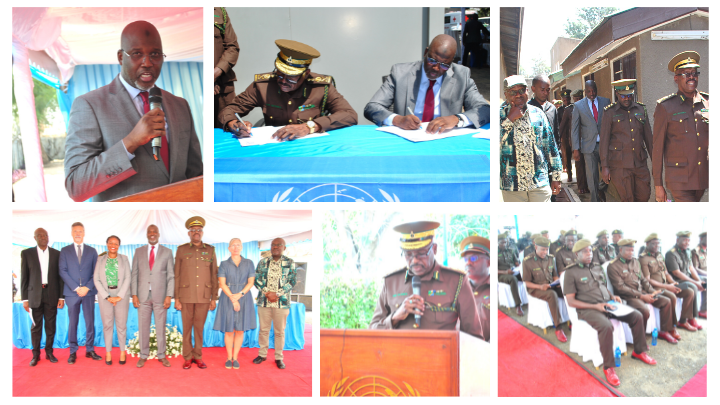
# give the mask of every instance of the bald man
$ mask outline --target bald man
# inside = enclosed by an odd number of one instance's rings
[[[153,25],[145,21],[136,21],[126,26],[121,35],[121,48],[117,50],[117,59],[122,71],[111,83],[76,98],[71,109],[66,141],[65,176],[65,189],[74,201],[106,201],[203,175],[203,165],[199,140],[194,127],[192,114],[187,101],[162,90],[162,109],[150,109],[149,94],[160,74],[165,60],[160,34]],[[151,144],[152,138],[160,138],[161,149],[155,153]]]
[[[379,126],[392,125],[409,130],[419,129],[423,122],[428,122],[427,134],[436,134],[458,127],[480,128],[489,122],[490,109],[488,103],[478,91],[474,81],[470,78],[470,69],[453,63],[457,45],[455,39],[448,35],[442,34],[435,37],[431,43],[425,50],[422,61],[395,64],[391,67],[390,74],[376,93],[365,107],[364,116]]]

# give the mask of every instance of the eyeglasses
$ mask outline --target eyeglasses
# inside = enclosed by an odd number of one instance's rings
[[[194,229],[193,228],[189,229],[189,232],[194,233],[202,233],[203,231],[203,229],[202,228],[198,229]]]
[[[525,94],[528,88],[524,87],[522,89],[518,90],[507,90],[507,92],[510,97],[514,97],[518,95]]]
[[[416,258],[419,260],[423,260],[427,258],[431,249],[432,249],[433,244],[431,243],[426,251],[422,253],[416,253],[414,254],[409,251],[403,250],[402,253],[404,256],[406,260],[413,260],[411,259]]]
[[[675,74],[675,76],[682,76],[682,77],[687,79],[687,78],[691,79],[694,78],[698,78],[700,74],[700,72],[689,72],[687,73],[683,73]]]
[[[124,53],[130,57],[133,62],[138,62],[143,61],[143,63],[148,56],[153,63],[159,63],[163,61],[166,56],[164,53],[158,52],[152,52],[148,55],[138,51],[134,51],[130,54],[123,50]]]
[[[618,94],[619,98],[624,99],[628,99],[632,97],[633,97],[634,94],[632,93],[624,95],[622,94]]]
[[[271,244],[271,247],[282,247],[285,245],[283,244]]]
[[[466,264],[468,262],[473,262],[473,263],[479,260],[481,256],[477,254],[471,254],[473,255],[468,255],[463,258]]]
[[[279,73],[278,73],[276,69],[275,74],[279,80],[280,79],[281,81],[285,81],[291,84],[297,84],[299,79],[300,75],[296,76],[292,76],[298,78],[295,80],[291,79],[287,76],[282,75]]]
[[[440,62],[435,59],[428,56],[427,55],[428,63],[433,66],[434,66],[439,64],[441,69],[447,71],[450,67],[450,65]]]

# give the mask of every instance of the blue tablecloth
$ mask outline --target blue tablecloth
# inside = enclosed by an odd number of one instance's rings
[[[302,350],[304,346],[305,304],[292,302],[285,330],[285,345],[284,350]],[[13,343],[15,347],[25,349],[32,349],[31,333],[32,321],[28,313],[23,308],[22,303],[13,303]],[[56,333],[53,348],[69,348],[68,335],[69,321],[67,307],[58,310],[56,325]],[[212,329],[217,309],[208,313],[204,329],[204,336],[203,347],[224,347],[224,333]],[[94,323],[95,333],[94,346],[105,348],[102,324],[98,303],[95,302],[95,319]],[[138,310],[131,304],[129,310],[127,326],[127,336],[128,342],[138,330]],[[182,333],[182,325],[181,312],[174,310],[174,303],[168,310],[166,323],[172,325],[169,327],[177,326],[178,330]],[[259,332],[259,320],[257,320],[258,328],[245,333],[242,347],[248,347],[259,348],[258,336]],[[78,346],[85,346],[85,324],[81,309],[78,331]],[[274,349],[274,332],[271,327],[269,347]],[[116,329],[113,335],[113,346],[118,348],[119,344]],[[41,342],[41,347],[45,348],[45,333],[43,329],[43,336]],[[153,316],[152,324],[156,323]]]
[[[329,136],[260,146],[242,147],[236,138],[220,129],[214,129],[214,154],[215,201],[424,201],[457,202],[489,201],[490,191],[489,140],[476,138],[469,135],[415,143],[395,135],[375,130],[375,125],[361,125],[331,131]],[[482,128],[488,131],[489,124]]]

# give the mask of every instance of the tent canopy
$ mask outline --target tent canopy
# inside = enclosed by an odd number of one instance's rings
[[[306,233],[312,230],[312,210],[226,211],[198,210],[67,210],[53,211],[19,210],[13,211],[13,243],[24,246],[35,246],[34,231],[38,228],[44,228],[48,233],[51,244],[55,242],[72,242],[71,233],[71,225],[75,222],[83,223],[86,233],[84,243],[105,245],[107,237],[114,234],[120,237],[123,245],[147,243],[146,233],[147,225],[156,224],[160,231],[160,244],[180,244],[190,242],[185,225],[186,220],[194,216],[201,216],[206,220],[203,241],[207,243],[227,243],[234,237],[240,238],[243,242],[260,241]]]

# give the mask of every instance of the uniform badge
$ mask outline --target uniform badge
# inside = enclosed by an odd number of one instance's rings
[[[584,277],[579,280],[582,282],[584,282],[588,280],[588,278],[586,277]]]
[[[439,296],[443,295],[447,295],[445,294],[447,293],[442,290],[436,290],[435,293],[435,295]]]
[[[310,105],[303,105],[298,108],[298,109],[300,112],[311,109],[317,107],[313,104],[308,104]]]
[[[403,293],[393,294],[392,298],[393,297],[404,296],[406,296],[409,294],[405,292]]]
[[[428,296],[433,296],[435,295],[435,291],[433,290],[428,290]]]

